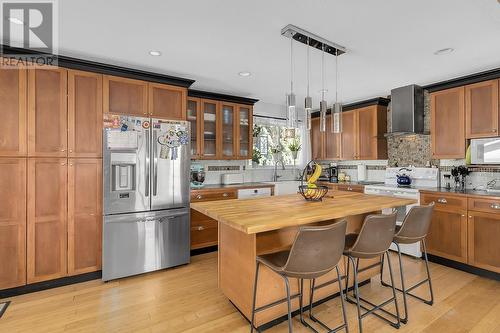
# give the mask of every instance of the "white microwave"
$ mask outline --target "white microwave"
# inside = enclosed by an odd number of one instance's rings
[[[495,138],[475,139],[471,139],[471,164],[484,164],[489,165],[496,164],[500,164],[500,137]]]

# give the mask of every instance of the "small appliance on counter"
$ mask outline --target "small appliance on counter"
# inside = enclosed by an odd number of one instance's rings
[[[337,166],[332,163],[328,166],[324,167],[322,167],[322,171],[320,176],[318,180],[320,181],[324,181],[332,183],[334,183],[338,182],[337,174],[338,172]]]
[[[471,139],[470,151],[471,163],[477,165],[493,165],[500,164],[500,138],[496,137],[492,138]]]
[[[241,184],[245,182],[244,175],[245,174],[239,173],[228,173],[226,174],[222,174],[221,177],[221,183],[224,185],[226,185]]]
[[[190,170],[191,168],[191,188],[193,188],[198,189],[203,187],[204,186],[205,176],[205,172],[204,167],[200,164],[192,164]]]

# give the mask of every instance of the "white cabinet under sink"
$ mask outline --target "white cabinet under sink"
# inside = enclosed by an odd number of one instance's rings
[[[299,188],[301,182],[299,181],[280,181],[276,182],[269,182],[275,185],[275,190],[274,195],[280,195],[293,194],[298,192],[298,186]]]

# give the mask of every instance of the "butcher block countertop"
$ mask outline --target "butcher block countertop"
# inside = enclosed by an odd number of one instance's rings
[[[341,191],[332,191],[320,202],[306,201],[300,194],[296,194],[240,200],[236,199],[230,200],[192,203],[191,208],[218,221],[247,234],[253,234],[281,229],[289,227],[302,225],[377,211],[387,208],[392,208],[416,203],[415,200],[365,194]]]

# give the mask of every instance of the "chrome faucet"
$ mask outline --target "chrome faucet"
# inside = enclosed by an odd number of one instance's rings
[[[278,174],[278,165],[280,162],[282,166],[282,170],[285,170],[285,165],[283,159],[282,159],[275,161],[275,163],[273,177],[273,181],[275,182],[279,181],[277,180],[283,176],[279,175]]]

